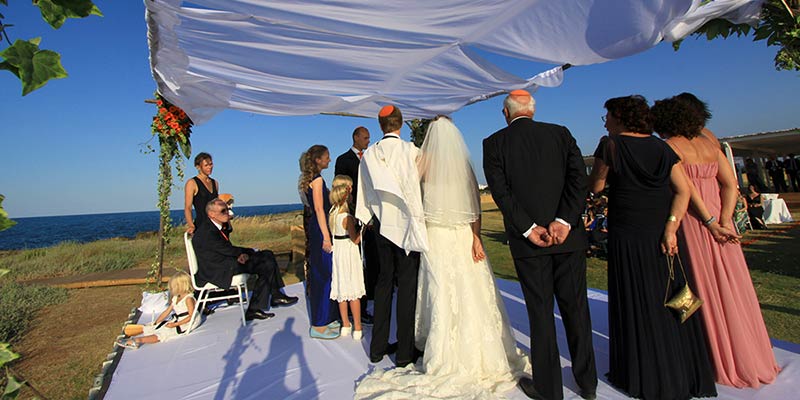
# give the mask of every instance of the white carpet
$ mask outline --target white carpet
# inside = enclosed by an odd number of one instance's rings
[[[367,353],[371,331],[365,326],[365,337],[360,343],[348,338],[327,341],[310,339],[308,335],[308,318],[302,283],[286,287],[287,294],[300,296],[300,302],[293,306],[273,309],[277,316],[271,320],[251,322],[242,328],[238,306],[219,310],[189,335],[168,342],[142,346],[139,350],[125,350],[104,398],[113,400],[124,399],[351,399],[356,381],[372,368],[389,368],[394,365],[387,357],[376,366],[369,363]],[[783,369],[775,383],[757,389],[737,389],[718,385],[719,399],[795,399],[800,383],[800,345],[774,340],[774,351],[779,364]],[[599,377],[598,399],[626,399],[625,395],[609,385],[603,376],[608,370],[607,296],[602,291],[589,290],[589,296],[594,332],[594,343]],[[527,351],[529,344],[528,323],[520,287],[517,283],[498,279],[498,286],[502,293],[519,345]],[[565,399],[580,399],[575,393],[577,387],[571,375],[569,356],[562,324],[557,323],[563,377]],[[527,398],[518,388],[506,394],[509,399],[523,399]]]

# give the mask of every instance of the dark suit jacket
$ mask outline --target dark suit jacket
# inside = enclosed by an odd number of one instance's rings
[[[205,223],[198,225],[193,237],[192,242],[198,263],[198,271],[195,278],[199,286],[205,285],[205,283],[210,282],[219,287],[225,289],[229,287],[238,264],[237,259],[241,253],[253,254],[253,250],[235,246],[225,239],[210,219]]]
[[[335,165],[335,175],[348,175],[353,181],[353,188],[351,193],[350,210],[351,214],[355,212],[355,202],[357,197],[358,177],[358,173],[360,164],[360,160],[356,154],[350,148],[349,150],[337,157]]]
[[[575,140],[566,127],[521,118],[512,122],[509,126],[494,133],[483,141],[483,159],[484,171],[490,191],[503,216],[512,256],[518,258],[571,252],[585,249],[588,244],[581,220],[587,189],[587,179],[583,159]],[[572,228],[564,244],[543,248],[533,245],[522,235],[535,223],[546,228],[557,217],[570,223]]]

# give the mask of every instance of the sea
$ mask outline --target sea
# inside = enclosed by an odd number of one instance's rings
[[[159,211],[134,212],[59,216],[12,218],[17,224],[12,227],[0,233],[0,250],[9,250],[28,249],[46,247],[67,241],[82,243],[117,237],[135,238],[138,233],[155,231],[159,230]],[[237,217],[253,216],[275,214],[293,211],[302,210],[303,206],[299,204],[292,204],[249,206],[234,206],[234,212]],[[183,210],[172,210],[170,214],[174,225],[180,225],[185,223]]]

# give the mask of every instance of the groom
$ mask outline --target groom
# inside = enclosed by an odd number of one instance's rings
[[[359,172],[355,217],[365,224],[375,217],[374,228],[376,232],[375,238],[379,262],[379,271],[374,293],[374,321],[369,360],[374,363],[380,362],[384,355],[392,353],[394,349],[388,344],[391,316],[391,307],[395,278],[397,283],[397,329],[396,366],[403,367],[416,361],[414,326],[416,302],[417,278],[421,251],[427,251],[427,232],[425,226],[416,161],[419,151],[413,144],[400,139],[399,135],[403,121],[401,111],[396,107],[388,104],[379,111],[379,123],[384,134],[383,138],[363,152]]]
[[[587,241],[581,220],[587,179],[581,153],[568,129],[562,126],[533,121],[535,101],[525,90],[514,90],[505,98],[503,112],[508,126],[494,133],[483,141],[483,166],[489,189],[503,216],[510,247],[524,296],[530,322],[533,378],[522,378],[518,384],[529,397],[536,399],[558,400],[563,398],[560,360],[557,346],[553,306],[555,294],[566,332],[572,363],[572,371],[583,399],[596,399],[597,377],[587,296],[585,252]]]

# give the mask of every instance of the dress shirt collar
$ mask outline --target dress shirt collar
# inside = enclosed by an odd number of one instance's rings
[[[215,225],[217,229],[221,231],[222,229],[222,225],[212,219],[209,218],[214,225]]]
[[[356,149],[358,148],[352,147],[351,146],[351,151],[357,155],[358,157],[359,152],[363,152],[363,151]]]
[[[398,133],[397,133],[391,132],[393,133],[386,133],[382,138],[382,139],[389,138],[391,137],[400,139],[400,137]]]
[[[532,119],[532,117],[527,116],[523,115],[515,118],[509,123],[509,125],[518,120],[524,118]]]

